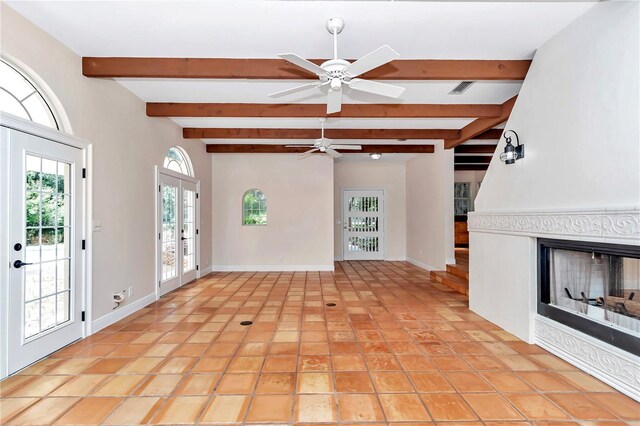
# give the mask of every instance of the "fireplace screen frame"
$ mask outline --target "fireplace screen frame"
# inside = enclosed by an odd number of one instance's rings
[[[639,338],[612,325],[608,325],[588,318],[580,314],[571,312],[551,305],[551,280],[550,265],[552,249],[558,249],[627,257],[640,259],[640,246],[636,246],[595,242],[549,239],[538,238],[537,242],[538,248],[538,269],[537,314],[558,322],[632,354],[640,356],[640,338]]]

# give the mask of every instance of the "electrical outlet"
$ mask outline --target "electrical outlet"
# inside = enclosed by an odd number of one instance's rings
[[[132,297],[133,295],[133,286],[129,286],[131,287],[128,287],[127,291],[127,295],[128,297]]]
[[[92,224],[92,228],[93,232],[101,232],[102,230],[102,225],[100,220],[93,220]]]

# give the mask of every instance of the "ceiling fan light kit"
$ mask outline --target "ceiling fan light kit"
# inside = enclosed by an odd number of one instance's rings
[[[399,54],[390,47],[385,45],[357,60],[352,63],[338,57],[337,35],[344,29],[345,23],[342,18],[335,17],[327,20],[326,27],[333,37],[333,59],[318,65],[292,53],[280,54],[279,56],[290,63],[318,76],[319,81],[306,84],[270,94],[269,97],[279,97],[304,91],[328,86],[327,99],[327,114],[333,114],[341,111],[343,86],[345,85],[353,90],[394,98],[399,98],[405,90],[403,87],[357,78],[358,76],[398,58]]]

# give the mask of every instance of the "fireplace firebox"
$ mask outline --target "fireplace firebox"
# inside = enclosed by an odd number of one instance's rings
[[[537,313],[542,315],[640,357],[640,246],[635,246],[578,241],[538,239],[538,294]]]

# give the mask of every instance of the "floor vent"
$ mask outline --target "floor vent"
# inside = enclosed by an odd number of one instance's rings
[[[240,325],[243,326],[248,326],[253,324],[253,322],[251,321],[244,321],[240,322]]]
[[[475,81],[461,81],[455,88],[449,92],[449,95],[459,95],[465,92],[469,87],[475,83]]]

